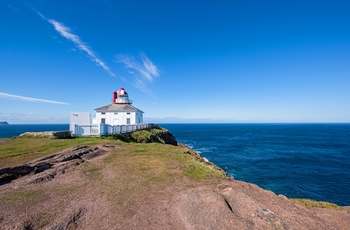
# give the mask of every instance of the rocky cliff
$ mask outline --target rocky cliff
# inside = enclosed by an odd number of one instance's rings
[[[336,207],[340,210],[319,208],[307,208],[297,204],[282,195],[278,195],[252,184],[228,178],[222,170],[214,165],[203,160],[199,154],[183,145],[161,144],[165,142],[174,144],[173,136],[163,129],[158,129],[127,136],[130,143],[107,139],[81,138],[76,140],[87,144],[52,153],[33,161],[21,165],[0,169],[0,178],[4,179],[0,189],[0,229],[350,229],[350,210],[346,207]],[[73,141],[72,139],[41,140],[61,144]],[[11,146],[19,139],[13,139],[2,143],[1,150],[2,146]],[[30,138],[23,138],[22,143],[30,143]],[[101,144],[90,144],[99,139]],[[22,175],[15,175],[17,171],[22,171]],[[132,141],[147,142],[145,143],[136,143]],[[157,143],[149,143],[153,139]]]

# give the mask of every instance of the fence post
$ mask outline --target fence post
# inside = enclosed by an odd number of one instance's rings
[[[77,132],[76,134],[77,126],[75,123],[73,127],[73,133],[72,131],[73,136],[78,136]]]
[[[104,129],[104,124],[101,123],[99,129],[99,135],[103,135]]]

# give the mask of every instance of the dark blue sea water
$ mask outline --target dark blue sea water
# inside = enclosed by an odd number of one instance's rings
[[[308,198],[316,200],[333,202],[339,205],[350,205],[350,124],[160,124],[173,133],[177,140],[198,151],[201,155],[222,168],[236,179],[253,183],[279,194],[283,194],[291,198]],[[25,131],[46,131],[69,130],[69,124],[61,125],[18,125],[0,126],[0,138],[17,136]]]
[[[162,126],[170,130],[179,141],[198,151],[201,155],[222,168],[236,179],[253,183],[279,194],[283,194],[291,198],[308,198],[316,200],[333,202],[339,205],[350,205],[350,124],[162,124]]]
[[[69,124],[12,124],[10,125],[0,125],[0,138],[11,138],[19,135],[25,132],[35,132],[50,131],[54,131],[69,130]]]

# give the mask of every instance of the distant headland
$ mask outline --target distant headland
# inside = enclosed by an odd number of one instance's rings
[[[9,125],[9,123],[5,121],[0,121],[0,125]]]

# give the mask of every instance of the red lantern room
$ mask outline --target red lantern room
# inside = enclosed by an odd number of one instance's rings
[[[113,104],[132,104],[132,102],[128,97],[128,95],[125,89],[124,88],[120,88],[117,92],[115,91],[113,92],[112,101]]]

